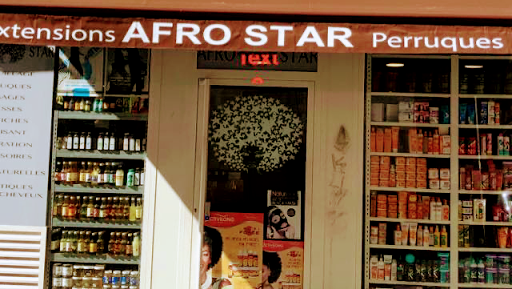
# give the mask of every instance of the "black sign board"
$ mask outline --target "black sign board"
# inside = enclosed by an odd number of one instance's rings
[[[292,71],[317,72],[318,57],[318,53],[296,53],[292,52],[288,53],[282,52],[245,52],[223,51],[197,51],[197,69],[224,69],[247,70],[261,70],[284,71]]]

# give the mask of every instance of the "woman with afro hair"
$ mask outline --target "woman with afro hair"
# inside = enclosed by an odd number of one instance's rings
[[[267,252],[263,251],[263,256],[262,263],[263,261],[262,274],[262,283],[256,289],[275,289],[271,284],[276,282],[279,278],[281,273],[282,267],[281,259],[277,253],[273,252]]]
[[[221,278],[213,279],[211,269],[215,266],[221,257],[223,244],[221,234],[216,229],[208,227],[204,227],[203,244],[201,249],[200,272],[200,279],[201,289],[233,289],[231,282],[229,280]]]

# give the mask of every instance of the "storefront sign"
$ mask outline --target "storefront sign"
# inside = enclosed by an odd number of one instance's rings
[[[51,135],[51,119],[54,75],[53,71],[54,55],[54,48],[29,46],[7,45],[0,45],[0,108],[2,112],[0,116],[0,218],[5,225],[45,226],[48,188]]]
[[[250,70],[264,70],[287,71],[299,71],[316,72],[318,63],[318,53],[297,53],[293,52],[289,53],[283,52],[247,52],[225,51],[197,51],[197,69],[227,69]]]
[[[259,51],[345,53],[466,54],[512,54],[512,28],[508,27],[434,26],[430,25],[385,25],[334,23],[281,23],[238,21],[191,21],[167,19],[76,17],[15,14],[0,14],[0,43],[9,43],[39,45],[126,47],[228,51]]]

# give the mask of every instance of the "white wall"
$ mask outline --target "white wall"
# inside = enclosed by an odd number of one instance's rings
[[[148,146],[149,162],[146,196],[145,222],[143,232],[142,288],[198,288],[197,275],[200,237],[197,207],[198,200],[197,185],[201,176],[196,174],[196,130],[199,125],[197,120],[204,118],[204,111],[199,111],[198,78],[230,79],[251,79],[257,72],[249,71],[196,70],[195,52],[160,51],[154,49],[152,58],[151,93]],[[312,189],[306,197],[312,211],[310,236],[311,236],[308,283],[304,288],[361,288],[363,217],[364,87],[364,54],[324,54],[319,56],[319,73],[279,72],[266,72],[264,77],[274,80],[314,81],[314,106],[309,108],[314,116],[314,130],[307,135],[314,138],[308,143],[313,144],[312,159],[308,160],[311,165]],[[346,129],[349,141],[345,149],[338,150],[335,145],[341,125]],[[335,172],[333,160],[343,167],[342,171]]]

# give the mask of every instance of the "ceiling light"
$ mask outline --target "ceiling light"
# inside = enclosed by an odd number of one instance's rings
[[[465,65],[465,68],[472,69],[478,69],[483,68],[483,65]]]
[[[389,67],[397,68],[398,67],[404,67],[404,63],[387,63],[386,66]]]

